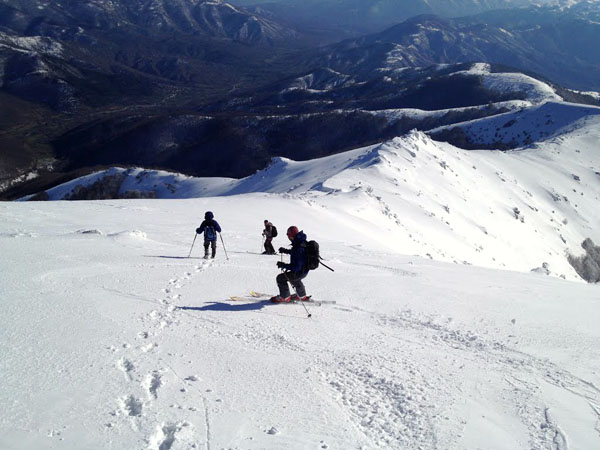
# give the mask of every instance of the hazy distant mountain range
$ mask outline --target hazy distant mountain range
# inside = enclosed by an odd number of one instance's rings
[[[249,9],[279,20],[287,20],[318,33],[335,32],[347,35],[358,35],[376,32],[417,15],[432,14],[444,17],[457,17],[477,14],[492,10],[538,6],[571,6],[580,2],[576,0],[371,0],[367,1],[361,0],[231,0],[234,4],[247,6]]]
[[[116,32],[121,29],[138,32],[147,35],[170,32],[228,38],[248,43],[267,42],[293,37],[295,33],[268,19],[236,8],[230,4],[220,0],[64,0],[60,2],[52,2],[40,0],[3,0],[0,4],[2,25],[27,35],[42,35],[65,40],[74,40],[85,39],[85,34],[93,31]]]
[[[3,76],[1,87],[5,92],[61,110],[78,103],[95,107],[113,103],[130,105],[134,103],[165,103],[181,94],[189,100],[201,101],[208,96],[221,94],[233,85],[265,75],[262,62],[268,51],[255,50],[262,45],[294,45],[298,35],[295,31],[264,18],[238,9],[224,2],[203,0],[130,0],[126,1],[104,0],[67,0],[59,3],[40,0],[0,0],[0,66]]]
[[[315,60],[309,62],[310,66],[327,67],[337,71],[367,73],[384,65],[398,68],[427,66],[432,64],[477,61],[508,65],[524,71],[533,72],[571,88],[594,90],[600,90],[600,49],[596,42],[600,34],[600,9],[597,5],[584,4],[565,11],[560,8],[533,8],[490,12],[479,15],[447,20],[437,16],[419,16],[387,29],[383,32],[345,41],[321,49]]]
[[[286,2],[292,16],[282,17],[266,7],[247,9],[216,0],[101,0],[49,2],[44,0],[0,0],[0,148],[0,196],[22,195],[32,183],[45,187],[86,171],[93,165],[131,164],[169,169],[200,176],[245,176],[265,166],[274,154],[299,159],[325,155],[390,138],[411,128],[430,129],[507,110],[501,103],[528,97],[519,87],[500,93],[484,88],[478,76],[457,74],[474,62],[499,63],[516,69],[493,65],[492,72],[526,71],[578,90],[600,90],[600,52],[595,44],[600,31],[598,2],[580,2],[573,6],[494,11],[457,19],[421,15],[377,33],[323,46],[315,46],[346,34],[337,30],[313,33]],[[451,114],[388,121],[371,112],[390,108],[449,109]],[[453,11],[478,11],[508,4],[507,2],[455,2]],[[306,2],[315,13],[329,20],[335,17],[328,8],[347,6],[348,2]],[[596,102],[596,98],[564,90],[560,96],[572,101]],[[392,19],[395,2],[378,2],[376,6]],[[422,8],[424,2],[409,2],[401,8],[404,15]],[[441,14],[444,2],[429,2],[430,9]],[[446,69],[436,66],[441,63],[452,64]]]

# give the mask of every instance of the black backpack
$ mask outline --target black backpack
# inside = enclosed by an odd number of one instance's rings
[[[274,237],[272,238],[277,237],[278,233],[277,229],[273,224],[271,227],[271,236]]]
[[[306,248],[307,266],[309,270],[313,270],[319,267],[320,261],[319,249],[319,245],[316,241],[312,240],[305,244]]]
[[[217,238],[216,230],[214,226],[212,225],[207,225],[204,230],[204,236],[205,240],[216,240]]]

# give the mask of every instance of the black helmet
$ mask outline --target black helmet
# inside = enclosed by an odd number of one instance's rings
[[[207,220],[213,219],[214,218],[214,214],[210,211],[207,211],[205,214],[204,218]]]

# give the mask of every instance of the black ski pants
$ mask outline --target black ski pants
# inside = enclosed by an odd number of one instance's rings
[[[290,290],[288,285],[288,281],[294,288],[298,296],[302,297],[306,296],[306,292],[305,287],[302,280],[307,276],[308,272],[283,272],[276,277],[277,284],[280,291],[280,297],[290,297]]]
[[[206,240],[204,241],[205,257],[206,258],[207,258],[209,254],[209,246],[211,246],[212,252],[212,258],[214,258],[216,254],[216,240],[210,240],[212,241]]]
[[[275,254],[275,250],[272,244],[272,242],[273,238],[271,237],[265,239],[264,247],[267,254]]]

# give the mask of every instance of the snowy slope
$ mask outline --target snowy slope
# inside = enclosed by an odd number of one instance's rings
[[[549,101],[528,107],[514,108],[509,112],[489,117],[432,129],[428,132],[434,136],[445,130],[460,129],[476,145],[497,148],[508,145],[512,148],[546,141],[552,138],[561,136],[579,128],[581,119],[600,115],[600,107],[580,105],[566,102],[557,102]]]
[[[519,273],[443,263],[386,250],[386,242],[395,247],[396,232],[386,239],[378,231],[402,229],[395,221],[410,225],[417,204],[406,195],[401,174],[397,191],[383,190],[386,177],[398,170],[384,162],[398,158],[421,169],[432,160],[438,164],[438,179],[418,179],[424,193],[433,190],[443,197],[464,154],[447,154],[447,169],[440,167],[440,147],[417,134],[365,151],[349,168],[326,180],[324,189],[340,189],[333,193],[290,195],[260,193],[185,200],[120,200],[85,202],[28,202],[0,204],[0,291],[3,301],[0,335],[0,448],[9,450],[66,449],[251,449],[500,449],[594,449],[600,447],[600,292],[596,286],[530,273]],[[321,267],[306,279],[307,290],[320,300],[336,300],[337,304],[309,305],[311,319],[300,305],[273,305],[258,298],[232,302],[230,295],[244,296],[251,290],[275,293],[276,257],[258,255],[262,220],[269,217],[281,230],[294,223],[319,242],[333,273]],[[221,222],[228,258],[220,242],[216,260],[201,261],[199,241],[187,259],[196,225],[209,208]],[[535,174],[516,183],[506,175],[505,191],[488,191],[492,207],[521,189]],[[396,194],[405,214],[397,219],[384,214],[383,200],[391,203]],[[507,170],[520,154],[497,154],[494,162]],[[480,153],[472,153],[478,173],[495,170]],[[371,183],[348,191],[353,172]],[[525,230],[536,215],[527,211],[525,224],[513,219],[515,226]],[[423,233],[438,220],[433,218],[420,224]],[[421,195],[425,207],[439,200]],[[543,206],[538,190],[530,201]],[[331,160],[318,168],[325,173],[335,161]],[[300,162],[291,165],[300,181]],[[285,237],[277,237],[274,246],[285,245]],[[458,207],[451,203],[451,223]],[[527,156],[535,163],[543,154]]]
[[[516,72],[512,73],[496,72],[492,72],[491,65],[487,63],[474,63],[468,70],[457,72],[451,75],[467,74],[476,75],[482,77],[482,85],[488,89],[498,93],[510,93],[519,92],[523,94],[527,100],[536,103],[541,103],[549,101],[557,102],[564,100],[555,91],[551,86],[546,83],[525,74]]]
[[[151,171],[114,169],[108,173],[129,174],[121,186],[121,192],[152,191],[157,198],[186,198],[245,194],[257,192],[280,193],[306,202],[324,214],[333,214],[350,222],[358,234],[372,234],[380,249],[457,263],[522,271],[528,271],[548,265],[552,275],[580,279],[567,262],[566,253],[581,254],[580,244],[587,236],[599,243],[600,166],[596,144],[600,138],[600,108],[548,102],[537,107],[499,117],[498,123],[514,122],[510,127],[502,127],[503,138],[508,138],[508,129],[521,136],[524,124],[542,120],[539,129],[533,128],[542,140],[537,145],[509,152],[464,150],[432,140],[422,133],[415,132],[388,142],[315,160],[299,162],[278,158],[266,169],[242,180],[222,179],[198,179]],[[63,198],[79,184],[90,184],[106,174],[101,173],[54,188],[48,192],[51,199]],[[467,126],[488,132],[478,120]],[[487,121],[485,126],[494,131],[494,125]],[[547,117],[551,112],[553,119],[548,123]]]
[[[159,199],[0,203],[0,294],[3,300],[0,335],[0,449],[12,450],[113,448],[158,450],[217,449],[382,449],[497,450],[595,449],[600,447],[600,290],[582,282],[565,260],[565,252],[581,253],[579,245],[587,236],[599,243],[600,166],[597,147],[600,136],[600,116],[592,109],[548,101],[515,114],[514,130],[549,113],[555,118],[535,145],[508,152],[462,150],[417,132],[376,145],[302,163],[279,157],[266,169],[244,179],[196,179],[166,172],[115,168],[54,188],[47,197],[57,199],[107,184],[125,196],[153,196]],[[262,256],[261,225],[268,218],[281,230],[274,247],[287,245],[283,230],[294,223],[319,243],[333,273],[321,267],[306,278],[307,291],[324,305],[276,305],[247,295],[251,290],[275,295],[278,257]],[[216,260],[201,260],[201,242],[193,233],[206,210],[212,210],[224,229]]]

